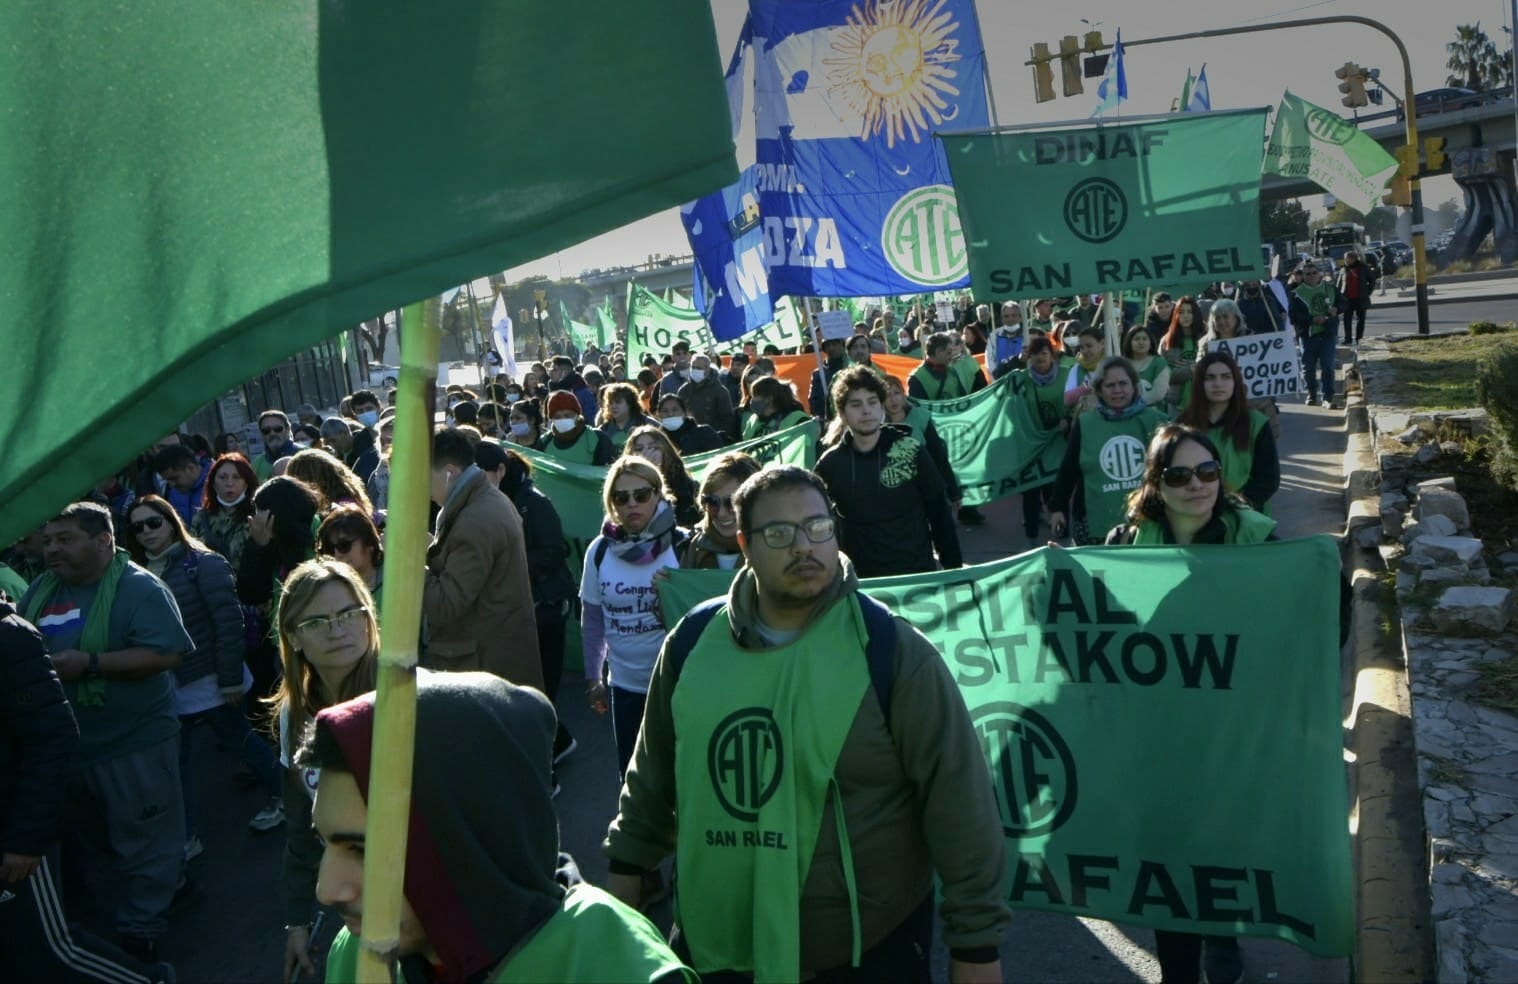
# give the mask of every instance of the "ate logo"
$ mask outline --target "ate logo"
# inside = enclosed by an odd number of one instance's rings
[[[1068,820],[1076,807],[1078,790],[1075,762],[1068,745],[1044,716],[1014,703],[1001,701],[983,705],[972,712],[972,723],[978,733],[990,770],[1005,833],[1012,838],[1051,833]]]
[[[1105,178],[1095,177],[1078,182],[1068,193],[1064,205],[1064,219],[1071,232],[1080,239],[1092,243],[1105,243],[1121,233],[1128,219],[1128,206],[1122,189],[1114,182]]]
[[[1319,108],[1314,108],[1307,111],[1305,119],[1308,130],[1312,137],[1337,145],[1347,144],[1360,131],[1335,113]]]
[[[1099,451],[1099,464],[1103,473],[1110,481],[1122,483],[1136,482],[1142,479],[1145,461],[1145,448],[1142,442],[1130,435],[1119,435],[1108,440]]]
[[[946,185],[931,185],[916,189],[902,196],[890,209],[884,221],[881,236],[884,256],[898,275],[912,282],[925,285],[947,284],[968,275],[969,263],[953,189]]]
[[[972,455],[975,449],[975,440],[972,423],[965,421],[957,421],[941,422],[935,421],[935,427],[945,444],[951,466],[963,461]]]
[[[747,822],[757,821],[760,810],[772,797],[778,788],[784,769],[784,748],[780,732],[770,709],[761,707],[739,709],[724,719],[714,730],[708,746],[709,772],[714,792],[723,809],[735,819]]]

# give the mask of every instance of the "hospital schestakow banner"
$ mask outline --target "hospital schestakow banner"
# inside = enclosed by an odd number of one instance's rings
[[[1265,109],[1173,116],[1145,122],[1038,131],[941,134],[954,183],[976,296],[992,297],[1062,295],[1262,277],[1258,206]]]
[[[1163,929],[1285,939],[1320,957],[1346,956],[1353,950],[1354,918],[1340,702],[1337,612],[1339,557],[1330,537],[1239,547],[1103,547],[1039,550],[995,563],[907,577],[865,580],[861,589],[924,632],[942,654],[961,689],[993,777],[1007,845],[1006,897],[1014,907],[1050,910]],[[725,593],[732,571],[672,571],[659,596],[669,625],[701,601]],[[1219,589],[1238,584],[1272,584],[1268,600],[1260,592]]]

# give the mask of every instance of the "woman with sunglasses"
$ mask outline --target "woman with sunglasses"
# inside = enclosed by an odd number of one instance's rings
[[[237,749],[243,761],[263,785],[269,799],[266,804],[248,823],[253,830],[268,831],[284,821],[278,769],[271,748],[253,731],[239,704],[254,681],[244,662],[246,641],[242,607],[238,604],[232,571],[225,559],[189,534],[172,504],[153,494],[139,499],[128,512],[129,548],[133,559],[163,581],[174,595],[185,628],[196,646],[174,671],[176,712],[180,720],[180,771],[186,823],[186,861],[202,852],[196,824],[197,803],[193,795],[194,733],[198,724],[210,725],[220,744]]]
[[[699,484],[690,476],[680,452],[662,427],[650,424],[635,429],[630,435],[622,453],[622,457],[637,456],[653,463],[661,474],[665,494],[673,503],[676,522],[687,529],[700,522],[702,514],[698,501]]]
[[[302,735],[320,710],[373,690],[380,638],[373,600],[362,580],[350,565],[329,559],[317,559],[299,565],[286,580],[276,619],[283,675],[278,692],[269,701],[278,721],[279,761],[284,766],[283,805],[287,820],[282,882],[286,939],[281,980],[290,980],[297,969],[306,976],[316,973],[309,952],[312,921],[316,911],[316,884],[323,848],[310,822],[318,775],[314,771],[290,766]]]
[[[346,563],[355,570],[368,588],[373,599],[376,617],[382,612],[383,551],[378,530],[368,514],[358,505],[349,503],[336,506],[326,516],[317,531],[317,555]]]
[[[728,452],[718,457],[707,469],[700,487],[700,499],[704,513],[681,552],[678,566],[683,569],[720,569],[733,570],[742,565],[743,557],[737,540],[738,526],[733,499],[741,483],[762,468],[755,459],[743,452]]]
[[[588,701],[599,714],[610,708],[620,775],[625,776],[641,722],[649,681],[667,631],[659,617],[653,577],[665,567],[679,567],[678,556],[687,534],[677,526],[672,504],[667,500],[663,477],[653,463],[633,453],[615,460],[602,487],[607,519],[600,534],[587,548],[579,594],[582,605],[581,625]]]
[[[248,535],[248,521],[253,515],[252,498],[260,482],[252,466],[241,453],[229,453],[221,456],[212,464],[205,487],[203,502],[191,521],[190,530],[193,535],[225,558],[234,572],[238,570]]]
[[[1224,352],[1208,352],[1194,366],[1191,398],[1176,422],[1207,433],[1219,452],[1217,458],[1223,469],[1222,480],[1227,490],[1239,493],[1255,509],[1268,512],[1268,501],[1279,488],[1281,475],[1277,446],[1267,416],[1247,406],[1245,382],[1234,359]]]

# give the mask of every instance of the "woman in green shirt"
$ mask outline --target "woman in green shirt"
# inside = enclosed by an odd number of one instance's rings
[[[742,437],[745,441],[769,435],[806,421],[810,419],[788,382],[773,376],[760,376],[751,382],[748,403],[749,415],[743,426]]]
[[[602,391],[600,410],[597,418],[598,430],[609,439],[615,452],[620,454],[629,436],[634,429],[650,422],[644,410],[636,387],[626,382],[608,384]]]
[[[1277,446],[1266,416],[1249,408],[1246,401],[1246,386],[1235,360],[1224,352],[1208,352],[1195,365],[1191,400],[1178,418],[1178,422],[1207,433],[1218,450],[1217,459],[1223,468],[1223,481],[1227,490],[1240,494],[1255,509],[1266,510],[1268,501],[1280,487],[1280,469]]]
[[[1196,300],[1193,296],[1183,296],[1176,302],[1172,312],[1170,325],[1160,344],[1160,352],[1171,368],[1171,378],[1168,399],[1168,408],[1173,414],[1185,406],[1190,394],[1190,372],[1200,350],[1200,341],[1205,329]]]
[[[1140,324],[1131,327],[1123,337],[1121,344],[1121,354],[1131,362],[1140,376],[1140,395],[1150,406],[1163,407],[1169,392],[1171,372],[1168,362],[1155,354],[1153,337],[1145,326]]]

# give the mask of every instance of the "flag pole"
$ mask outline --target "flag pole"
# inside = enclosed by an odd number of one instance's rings
[[[989,68],[989,57],[984,34],[981,29],[980,19],[978,13],[977,5],[972,2],[970,6],[977,34],[980,39],[982,47],[982,68],[983,82],[987,100],[987,106],[991,124],[993,128],[999,126],[999,122]]]
[[[464,289],[470,308],[476,343],[475,359],[480,377],[480,400],[484,399],[484,389],[488,384],[485,336],[478,308],[477,300],[472,290],[472,284],[466,282]]]
[[[390,984],[389,963],[398,947],[413,768],[418,653],[430,493],[431,402],[439,351],[441,299],[436,296],[405,308],[390,484],[390,520],[386,530],[385,576],[389,586],[378,668],[365,838],[363,930],[355,976],[365,984]]]

